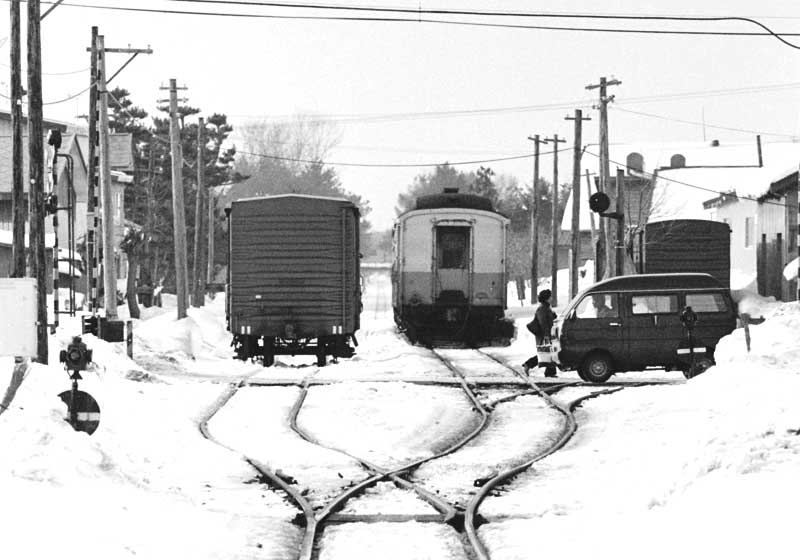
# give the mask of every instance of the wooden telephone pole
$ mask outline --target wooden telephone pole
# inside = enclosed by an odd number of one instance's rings
[[[583,117],[581,109],[576,109],[574,117],[566,117],[565,120],[574,120],[573,174],[572,207],[571,240],[570,263],[570,283],[569,290],[571,300],[578,294],[578,273],[580,250],[580,193],[581,173],[580,168],[582,153],[582,121],[587,120],[592,120],[588,117]]]
[[[106,66],[105,62],[106,54],[104,36],[100,35],[97,38],[97,83],[99,102],[99,117],[98,121],[100,156],[100,166],[99,179],[101,196],[103,252],[102,254],[105,316],[107,320],[117,320],[117,284],[115,254],[115,230],[111,182],[109,151],[108,94],[106,79]]]
[[[37,362],[48,364],[47,304],[46,291],[46,272],[48,263],[46,260],[44,222],[45,215],[44,200],[44,167],[43,114],[41,68],[40,0],[28,0],[28,38],[27,42],[28,56],[28,122],[29,154],[30,248],[32,253],[31,272],[37,283]]]
[[[558,306],[558,280],[557,276],[558,270],[558,234],[560,229],[558,221],[558,144],[566,142],[566,140],[560,139],[556,133],[553,138],[547,138],[542,141],[546,143],[552,142],[554,146],[553,175],[552,228],[552,248],[551,271],[551,303],[552,307]]]
[[[195,221],[193,267],[193,305],[198,308],[204,304],[205,294],[205,271],[202,263],[205,254],[202,247],[204,224],[204,204],[206,193],[204,177],[205,137],[205,122],[201,116],[198,121],[197,140],[197,189],[195,205]]]
[[[87,157],[89,162],[87,190],[87,227],[86,242],[87,264],[87,290],[86,295],[89,302],[89,310],[93,315],[98,309],[97,297],[98,293],[98,267],[97,250],[98,246],[96,237],[99,226],[97,189],[98,179],[97,147],[98,143],[97,126],[98,115],[97,104],[98,95],[97,80],[97,47],[98,29],[95,25],[91,30],[90,63],[90,95],[89,99],[90,107],[88,118],[88,128],[89,140]]]
[[[618,168],[616,179],[616,211],[619,216],[617,220],[615,243],[616,266],[615,275],[620,276],[625,274],[625,266],[624,268],[625,257],[625,170]]]
[[[182,174],[183,157],[180,136],[177,90],[176,79],[170,79],[170,87],[160,89],[169,89],[170,138],[172,170],[173,211],[174,219],[173,237],[174,241],[178,319],[184,319],[187,315],[187,257],[185,217]]]
[[[608,122],[607,106],[615,97],[607,95],[607,87],[621,84],[622,82],[616,79],[609,80],[601,76],[599,84],[591,84],[586,86],[586,90],[599,89],[599,103],[598,107],[600,116],[599,129],[600,158],[599,177],[600,191],[608,195],[608,181],[610,177],[609,167]],[[615,261],[609,246],[609,240],[611,236],[611,225],[607,220],[602,223],[601,229],[603,242],[605,250],[605,268],[604,277],[613,277],[612,268]]]
[[[92,312],[96,310],[97,261],[96,236],[98,221],[96,188],[99,184],[101,209],[103,282],[105,315],[106,320],[117,320],[117,280],[116,276],[114,204],[111,188],[111,175],[109,151],[108,93],[108,83],[134,58],[141,53],[152,54],[152,49],[112,48],[105,48],[104,36],[98,34],[97,27],[92,27],[91,62],[92,79],[91,83],[89,121],[89,185],[87,209],[88,226],[87,239],[87,250],[89,261],[89,287],[92,298]],[[106,53],[124,53],[133,55],[109,80],[106,73]],[[99,152],[99,159],[95,154],[96,148]]]
[[[539,187],[538,189],[539,175],[540,137],[538,134],[533,136],[529,136],[528,139],[534,142],[534,160],[532,190],[532,200],[530,224],[530,234],[531,252],[530,250],[531,289],[530,300],[532,304],[537,304],[539,270],[538,272],[538,247],[539,243],[538,226],[538,221]]]
[[[21,77],[21,27],[20,0],[12,0],[10,12],[11,19],[10,50],[11,73],[10,78],[10,106],[12,137],[12,230],[13,234],[12,249],[11,277],[21,278],[26,275],[25,241],[24,243],[26,215],[23,172],[24,161],[23,156],[22,102],[23,91]]]

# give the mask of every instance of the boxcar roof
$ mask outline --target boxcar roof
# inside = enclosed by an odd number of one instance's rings
[[[290,198],[298,198],[318,200],[336,201],[354,205],[354,203],[346,198],[338,197],[331,197],[303,194],[291,193],[286,194],[272,195],[244,198],[233,201],[232,204],[242,202],[248,202],[268,200]]]

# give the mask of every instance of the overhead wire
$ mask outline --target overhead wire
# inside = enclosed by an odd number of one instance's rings
[[[782,37],[800,37],[800,33],[776,32],[757,20],[750,18],[734,16],[704,17],[678,16],[635,16],[600,14],[585,14],[563,13],[556,14],[524,12],[494,12],[470,10],[390,9],[360,7],[341,8],[341,10],[375,13],[398,13],[417,14],[417,17],[353,16],[267,14],[259,13],[207,12],[198,11],[83,4],[75,2],[63,2],[62,6],[144,13],[157,13],[177,15],[188,15],[286,20],[405,23],[422,23],[503,28],[618,33],[726,36],[770,36],[790,47],[800,50],[800,45],[793,44]],[[582,19],[689,22],[744,22],[761,28],[764,32],[697,31],[666,29],[641,29],[528,25],[422,18],[422,14],[486,17],[548,18],[553,19]],[[298,3],[283,7],[296,9],[331,10],[331,6]],[[280,7],[271,5],[252,3],[261,7]],[[168,0],[185,2],[190,0]],[[232,4],[236,2],[221,2],[225,4]],[[201,0],[193,0],[197,4]]]
[[[710,124],[708,123],[659,115],[651,113],[622,108],[618,106],[613,106],[614,110],[637,115],[686,124],[701,126],[715,129],[752,134],[759,134],[769,136],[783,137],[793,139],[798,138],[798,135],[794,135],[786,133],[780,133],[754,130]]]
[[[255,157],[300,163],[347,167],[386,168],[404,168],[427,167],[435,167],[446,164],[450,166],[471,165],[528,159],[533,158],[535,154],[526,154],[501,158],[485,159],[462,161],[441,161],[430,163],[402,163],[398,164],[384,163],[339,162],[288,157],[237,150],[237,154],[249,155]],[[540,155],[546,155],[564,152],[571,151],[575,148],[569,147],[559,149],[547,152],[541,152]]]
[[[588,92],[584,98],[580,100],[531,105],[524,105],[475,109],[462,109],[412,112],[377,113],[351,113],[311,115],[312,120],[346,124],[355,123],[384,122],[433,118],[465,117],[527,112],[583,108],[592,108],[596,101]],[[666,100],[679,100],[683,98],[693,98],[710,96],[731,95],[795,89],[800,89],[800,82],[786,82],[788,83],[725,89],[702,90],[616,99],[615,105],[654,102]],[[292,119],[291,115],[228,115],[234,117],[261,117],[279,121]]]

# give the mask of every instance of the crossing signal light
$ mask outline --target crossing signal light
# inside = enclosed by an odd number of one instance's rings
[[[610,200],[608,196],[604,193],[600,192],[596,192],[590,196],[589,201],[589,205],[591,210],[597,213],[602,213],[607,211],[610,205]]]

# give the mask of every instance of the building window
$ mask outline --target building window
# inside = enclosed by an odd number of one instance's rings
[[[754,233],[753,228],[753,217],[745,217],[745,229],[744,233],[745,237],[744,242],[744,247],[747,248],[751,247],[753,243],[753,237]]]

